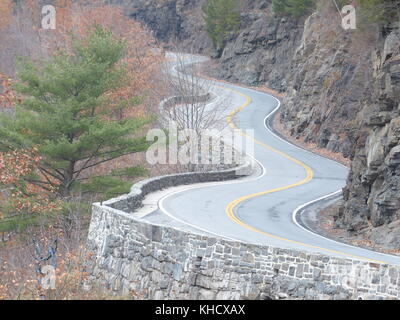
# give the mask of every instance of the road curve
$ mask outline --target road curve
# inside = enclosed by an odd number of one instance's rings
[[[230,84],[214,83],[221,90],[230,92],[232,111],[226,115],[231,128],[254,129],[255,151],[254,156],[261,167],[261,173],[258,177],[187,189],[171,193],[159,200],[159,210],[180,222],[215,235],[248,243],[289,248],[378,263],[384,263],[400,265],[400,257],[376,252],[352,246],[331,240],[316,234],[304,228],[297,222],[296,213],[306,204],[333,194],[339,192],[345,184],[348,171],[343,165],[293,145],[278,136],[269,128],[268,120],[279,107],[280,103],[277,99],[265,93]],[[203,58],[190,55],[189,63]]]

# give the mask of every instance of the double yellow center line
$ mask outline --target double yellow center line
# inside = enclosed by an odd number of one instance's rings
[[[289,155],[270,146],[248,135],[236,126],[233,119],[236,115],[252,103],[252,99],[248,96],[238,91],[224,87],[224,88],[244,97],[246,100],[244,104],[237,108],[229,114],[226,120],[231,128],[238,130],[242,136],[253,139],[255,143],[283,157],[304,168],[306,172],[306,177],[300,181],[289,185],[256,193],[241,197],[228,204],[225,211],[229,218],[236,223],[241,226],[252,231],[269,237],[307,247],[317,249],[358,259],[371,261],[377,263],[385,263],[385,262],[354,255],[347,253],[312,245],[289,239],[268,233],[247,224],[238,218],[235,213],[235,209],[240,204],[250,199],[290,189],[310,182],[314,176],[313,170],[308,166],[299,160],[294,158]]]

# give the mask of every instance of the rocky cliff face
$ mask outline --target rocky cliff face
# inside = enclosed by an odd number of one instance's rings
[[[346,157],[353,157],[353,145],[358,138],[355,115],[372,99],[371,94],[372,73],[370,53],[364,49],[370,39],[356,38],[341,28],[341,21],[333,5],[327,5],[304,21],[284,18],[276,18],[272,12],[271,1],[256,1],[242,13],[240,32],[229,40],[218,62],[218,67],[212,70],[211,75],[225,80],[252,85],[260,85],[264,84],[273,89],[285,92],[281,117],[284,126],[297,138],[303,137],[306,142],[312,142],[333,152],[340,152]]]
[[[400,216],[400,31],[398,26],[394,26],[388,36],[383,39],[381,46],[372,52],[373,88],[373,100],[371,104],[366,106],[362,113],[363,117],[360,126],[363,133],[361,143],[357,146],[348,181],[344,194],[345,203],[343,209],[338,217],[338,225],[347,227],[351,231],[359,231],[371,227],[371,241],[396,249],[400,248],[400,231],[398,227]]]
[[[372,96],[371,90],[372,82],[371,54],[365,48],[370,40],[366,38],[361,34],[351,33],[343,30],[333,8],[326,8],[326,10],[313,14],[306,20],[301,42],[294,52],[289,71],[286,75],[287,87],[281,114],[281,121],[291,134],[298,138],[304,138],[306,142],[316,143],[320,147],[336,153],[342,153],[345,157],[350,158],[354,155],[354,146],[358,143],[360,132],[358,128],[358,113],[371,102]]]
[[[218,65],[211,75],[216,77],[234,82],[241,82],[249,85],[266,84],[275,89],[285,90],[286,86],[285,79],[295,49],[301,39],[303,23],[298,23],[289,19],[278,19],[273,16],[271,6],[271,0],[244,0],[240,1],[241,9],[241,23],[238,34],[232,35],[218,60]],[[122,4],[128,15],[142,22],[150,28],[158,39],[164,43],[171,44],[177,44],[185,50],[213,55],[215,53],[210,40],[204,28],[201,7],[207,0],[124,0],[114,0],[113,3]]]
[[[209,53],[209,49],[212,47],[212,43],[208,37],[204,29],[201,7],[206,0],[112,0],[111,3],[115,4],[122,5],[127,15],[141,22],[154,32],[155,37],[165,44],[169,44],[181,48],[199,53]]]
[[[227,44],[219,61],[220,66],[215,72],[214,76],[233,82],[240,82],[249,85],[267,84],[271,88],[282,91],[286,89],[286,83],[285,79],[290,67],[294,52],[301,39],[302,31],[302,24],[292,20],[275,18],[271,12],[271,5],[270,1],[257,2],[245,12],[241,16],[241,30],[237,36],[233,36]]]

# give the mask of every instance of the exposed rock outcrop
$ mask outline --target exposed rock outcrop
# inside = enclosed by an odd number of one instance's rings
[[[235,82],[240,82],[250,85],[266,83],[272,88],[280,90],[285,90],[285,75],[288,71],[294,51],[301,39],[302,31],[302,24],[289,19],[281,19],[275,18],[272,12],[271,0],[254,1],[250,0],[240,0],[241,10],[241,25],[237,34],[232,34],[220,58],[218,68],[213,71],[213,76]],[[142,22],[149,27],[160,41],[170,44],[177,44],[184,49],[199,53],[206,53],[211,55],[215,53],[204,27],[201,7],[206,0],[167,0],[163,1],[149,0],[131,0],[127,1],[115,0],[113,1],[124,6],[126,14]]]
[[[170,44],[176,46],[199,53],[209,52],[210,48],[212,47],[212,43],[204,29],[201,7],[206,0],[165,0],[161,1],[157,0],[113,0],[112,3],[122,5],[127,15],[141,22],[154,32],[154,36],[162,42],[166,44]]]
[[[400,31],[396,26],[386,38],[383,45],[373,53],[374,93],[374,101],[365,111],[361,128],[366,134],[365,143],[357,148],[344,194],[345,204],[343,209],[338,218],[338,224],[346,227],[350,230],[356,232],[368,227],[379,228],[379,232],[373,231],[371,239],[391,248],[400,248],[400,229],[394,228],[392,224],[397,223],[400,218]]]
[[[215,76],[234,82],[240,82],[249,85],[267,84],[271,88],[282,91],[286,89],[286,83],[285,79],[286,75],[289,71],[294,51],[301,39],[302,27],[295,22],[284,18],[280,19],[273,17],[269,10],[258,10],[255,7],[254,11],[242,14],[242,28],[240,33],[229,41],[223,52],[219,61],[221,66],[215,71]]]
[[[341,153],[346,157],[352,157],[355,145],[359,144],[359,139],[363,137],[363,133],[358,130],[359,112],[372,100],[371,93],[372,74],[370,53],[364,49],[367,41],[362,35],[352,34],[343,30],[333,11],[329,9],[325,12],[314,13],[306,21],[302,40],[293,57],[291,70],[287,75],[288,88],[284,99],[281,120],[293,136],[305,138],[306,142],[316,143],[318,147]]]

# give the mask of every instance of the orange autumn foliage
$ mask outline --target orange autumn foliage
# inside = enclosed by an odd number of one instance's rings
[[[0,28],[5,28],[0,34],[0,72],[5,72],[12,76],[15,70],[13,56],[27,56],[35,60],[50,55],[59,49],[71,49],[73,38],[78,39],[83,37],[95,23],[111,29],[116,36],[126,41],[127,47],[127,54],[124,62],[128,65],[130,81],[125,87],[113,94],[116,103],[125,99],[140,95],[148,98],[143,103],[147,109],[152,105],[149,90],[159,90],[160,85],[158,81],[162,62],[164,58],[164,52],[158,49],[157,44],[150,31],[144,28],[137,22],[124,15],[123,10],[117,5],[106,5],[100,0],[83,1],[63,0],[56,0],[53,4],[56,9],[56,30],[42,30],[41,25],[41,8],[37,0],[24,0],[23,5],[17,5],[11,0],[0,0]],[[144,106],[141,111],[145,111]]]
[[[39,214],[43,212],[47,212],[60,209],[60,202],[52,200],[52,196],[56,190],[50,185],[42,186],[38,185],[32,180],[28,178],[31,174],[36,173],[41,159],[37,152],[36,148],[28,151],[13,151],[0,153],[0,184],[5,188],[1,191],[9,193],[6,202],[9,214],[7,215],[0,211],[0,218],[7,216],[24,213],[27,214]]]
[[[6,76],[0,73],[0,107],[5,107],[3,108],[11,107],[17,99],[15,93],[12,91],[11,86],[11,79],[10,79]]]
[[[137,22],[125,16],[121,8],[117,6],[109,5],[102,5],[100,1],[93,1],[89,4],[84,5],[68,0],[59,0],[56,2],[57,14],[57,28],[53,33],[46,32],[46,37],[41,38],[48,44],[46,46],[50,52],[60,49],[68,50],[72,47],[73,39],[80,39],[86,36],[94,25],[100,25],[109,29],[113,32],[116,37],[125,41],[127,54],[121,62],[126,65],[128,73],[128,80],[125,86],[114,92],[109,95],[111,101],[110,110],[114,107],[114,112],[119,114],[120,117],[133,115],[129,109],[121,110],[120,105],[121,102],[138,96],[147,97],[147,101],[142,101],[143,105],[150,100],[151,92],[159,87],[158,79],[160,78],[161,65],[164,60],[164,52],[157,47],[157,44],[151,33]],[[143,108],[138,114],[137,108],[135,115],[142,116],[145,111]],[[152,104],[147,103],[147,108]]]
[[[0,3],[0,30],[2,30],[8,26],[11,21],[12,16],[12,12],[13,6],[14,4],[12,0],[1,0]]]
[[[0,184],[8,185],[16,183],[22,177],[27,175],[31,173],[34,167],[38,164],[40,160],[39,156],[26,153],[21,153],[14,151],[4,153],[0,153]]]

